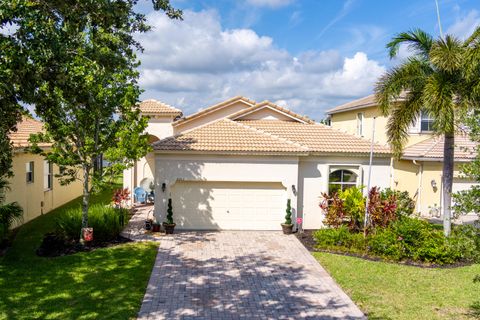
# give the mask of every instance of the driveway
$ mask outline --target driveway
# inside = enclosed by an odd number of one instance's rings
[[[224,231],[220,232],[184,232],[161,238],[159,250],[138,319],[307,319],[365,319],[362,313],[297,239],[294,235],[287,236],[277,232]]]

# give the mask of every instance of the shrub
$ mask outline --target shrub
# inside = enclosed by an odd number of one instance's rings
[[[361,230],[363,228],[365,204],[365,198],[364,198],[360,188],[352,187],[334,194],[332,195],[322,194],[323,200],[320,206],[325,212],[325,216],[324,223],[328,226],[335,228],[337,228],[345,224],[347,224],[350,230],[355,231]]]
[[[394,222],[397,218],[396,212],[397,208],[396,197],[393,193],[383,198],[378,187],[372,187],[369,192],[369,196],[368,209],[370,221],[370,226],[373,228],[381,227],[386,228],[393,220]]]
[[[396,209],[395,214],[396,212],[397,217],[406,216],[410,216],[414,213],[415,207],[415,203],[407,191],[403,191],[393,190],[391,188],[387,188],[381,191],[381,199],[385,200],[393,196],[395,197]]]
[[[115,239],[120,233],[127,222],[128,210],[124,209],[119,209],[103,205],[98,204],[90,206],[89,210],[88,221],[89,226],[93,228],[94,232],[94,242],[103,242]],[[65,211],[56,221],[56,233],[63,236],[66,240],[73,241],[79,241],[82,222],[82,215],[81,208],[73,208]]]
[[[168,200],[167,214],[166,219],[166,224],[174,225],[173,217],[173,213],[172,200],[170,197]]]
[[[405,254],[402,245],[398,236],[391,228],[386,229],[381,229],[375,230],[375,232],[368,235],[367,242],[368,243],[367,247],[369,251],[375,255],[394,260],[398,261],[404,258]]]
[[[313,235],[316,240],[318,247],[324,249],[338,249],[357,252],[365,250],[365,240],[362,233],[353,233],[349,231],[348,227],[344,225],[338,228],[326,228],[317,230]]]
[[[323,199],[319,207],[324,210],[325,214],[324,224],[330,227],[334,228],[338,228],[344,224],[346,218],[346,214],[344,208],[343,201],[338,195],[338,193],[334,193],[333,195],[329,195],[323,192],[322,197]]]
[[[292,215],[291,208],[291,199],[288,199],[287,202],[286,213],[285,220],[284,224],[289,225],[293,224],[292,223],[291,216]]]

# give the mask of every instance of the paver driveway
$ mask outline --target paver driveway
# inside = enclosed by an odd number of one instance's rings
[[[185,232],[162,238],[156,260],[139,315],[139,319],[327,319],[364,319],[363,314],[302,245],[293,235],[288,236],[274,232],[223,231],[221,232]]]

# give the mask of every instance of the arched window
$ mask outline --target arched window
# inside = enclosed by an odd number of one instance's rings
[[[330,173],[329,178],[329,194],[332,194],[341,190],[342,191],[349,188],[353,187],[357,185],[357,178],[358,178],[357,174],[349,170],[343,169],[339,169]]]

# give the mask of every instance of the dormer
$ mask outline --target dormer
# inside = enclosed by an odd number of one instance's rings
[[[149,99],[141,102],[138,106],[142,115],[149,117],[148,126],[146,131],[151,137],[150,142],[152,143],[159,140],[173,135],[173,128],[172,123],[176,120],[180,118],[183,114],[181,110],[176,108],[157,100],[153,99]]]

